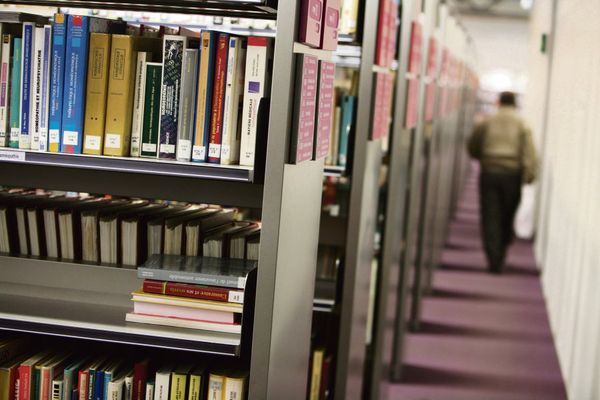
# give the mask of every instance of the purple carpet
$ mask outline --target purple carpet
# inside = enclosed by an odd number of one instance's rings
[[[391,386],[387,397],[391,399],[412,400],[487,400],[504,399],[508,400],[567,399],[550,329],[540,283],[533,256],[531,243],[517,240],[511,248],[504,274],[499,276],[487,273],[479,235],[478,198],[476,181],[473,177],[468,182],[451,227],[449,238],[443,253],[441,268],[435,272],[433,294],[424,299],[421,331],[407,336],[404,376],[403,383]]]

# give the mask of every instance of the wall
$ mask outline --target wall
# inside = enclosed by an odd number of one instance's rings
[[[541,188],[542,200],[539,214],[536,256],[544,265],[542,280],[554,336],[570,399],[583,400],[600,398],[600,157],[600,40],[600,23],[600,2],[581,0],[558,0],[556,14],[546,129],[542,134],[544,155]],[[535,1],[533,23],[546,24],[553,1]],[[544,65],[532,65],[531,79],[536,81],[532,88],[543,88],[545,74],[536,75]],[[535,90],[531,96],[539,96],[536,101],[543,102],[543,90]],[[532,54],[538,50],[532,47]]]

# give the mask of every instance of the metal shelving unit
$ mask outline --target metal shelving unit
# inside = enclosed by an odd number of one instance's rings
[[[264,177],[258,178],[252,169],[148,161],[116,158],[67,156],[27,152],[15,158],[0,155],[1,184],[189,201],[258,208],[262,210],[262,229],[251,336],[246,343],[244,333],[240,344],[233,336],[165,328],[142,327],[123,321],[130,304],[129,292],[140,285],[133,271],[127,269],[81,265],[67,262],[0,257],[0,329],[187,350],[209,354],[220,354],[234,360],[238,354],[249,354],[249,394],[250,400],[269,399],[303,399],[306,393],[315,275],[324,161],[311,161],[296,165],[288,164],[288,159],[295,84],[296,55],[294,51],[300,2],[292,0],[257,2],[175,0],[140,1],[12,0],[2,2],[8,4],[156,11],[276,19],[277,25],[270,103]]]

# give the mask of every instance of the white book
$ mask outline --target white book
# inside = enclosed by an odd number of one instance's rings
[[[243,106],[241,139],[240,146],[240,165],[249,166],[254,166],[255,156],[255,149],[257,137],[257,119],[260,101],[264,96],[269,94],[270,75],[268,69],[272,52],[272,40],[264,37],[249,37],[248,41],[245,72],[244,95]]]
[[[123,400],[123,393],[125,377],[120,377],[122,378],[109,382],[108,385],[107,396],[105,400]]]
[[[207,398],[210,400],[215,399],[223,399],[225,377],[221,375],[210,374],[208,382],[208,394]]]
[[[142,323],[154,325],[168,326],[216,332],[235,334],[241,334],[241,325],[237,324],[233,324],[210,322],[195,320],[189,320],[180,318],[141,314],[131,312],[126,314],[126,321],[129,322]],[[154,390],[159,390],[157,385]],[[158,379],[155,383],[158,385]]]
[[[243,377],[239,378],[235,377],[226,377],[224,385],[224,400],[234,400],[243,399],[244,397],[245,381],[247,380]]]
[[[198,71],[200,55],[199,49],[186,49],[183,56],[180,97],[179,106],[179,118],[176,157],[178,161],[190,161],[192,156],[192,143],[195,126],[195,114],[196,104]]]
[[[148,58],[148,52],[138,52],[137,56],[134,95],[134,100],[132,118],[132,124],[130,153],[132,157],[139,157],[140,153],[142,136],[144,109],[146,71],[145,64]]]
[[[155,385],[154,382],[149,382],[147,383],[146,384],[146,391],[145,400],[153,400],[154,398],[154,389]]]
[[[239,111],[242,104],[246,56],[246,43],[245,39],[233,36],[230,40],[227,65],[226,85],[225,89],[222,132],[222,146],[221,150],[220,163],[227,165],[239,163],[239,152],[241,128],[239,125]]]
[[[0,147],[4,147],[8,146],[10,134],[10,94],[11,72],[11,47],[12,35],[6,34],[2,34],[1,37],[2,42],[0,66]],[[2,24],[0,24],[0,30],[2,30]]]
[[[42,79],[41,86],[41,98],[39,122],[39,151],[48,151],[49,129],[49,112],[50,84],[51,78],[50,74],[51,58],[52,45],[51,47],[52,29],[52,25],[45,25],[43,28],[44,34],[42,60],[42,71],[41,75]]]
[[[154,393],[154,400],[169,400],[169,389],[171,373],[173,369],[173,366],[166,366],[157,371],[155,376]]]
[[[124,392],[122,398],[124,400],[133,400],[133,371],[131,371],[131,373],[124,378]]]
[[[30,128],[30,149],[35,150],[40,150],[40,132],[41,110],[43,62],[44,44],[44,27],[36,27],[34,30],[32,50],[32,71],[30,99],[31,99],[30,108],[29,124]]]
[[[52,382],[52,386],[51,399],[54,400],[65,400],[64,397],[63,389],[64,385],[63,386],[63,381],[62,379],[60,380],[53,380]]]

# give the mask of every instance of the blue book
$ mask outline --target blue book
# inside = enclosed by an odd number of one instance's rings
[[[21,105],[20,127],[19,136],[19,149],[30,149],[30,122],[31,100],[31,81],[33,36],[35,25],[34,23],[25,22],[23,23],[22,46],[21,77],[21,93],[20,91]]]
[[[10,105],[10,129],[9,147],[14,148],[19,148],[20,118],[20,102],[21,80],[22,42],[22,38],[14,38],[13,43],[13,62],[11,80]]]
[[[96,370],[95,374],[94,389],[94,400],[104,400],[104,387],[105,383],[104,378],[104,372],[101,370]]]
[[[354,118],[356,98],[353,96],[344,95],[341,100],[341,116],[339,138],[338,162],[340,166],[346,166],[348,153],[348,147],[349,137]]]
[[[48,151],[57,153],[60,149],[60,133],[62,125],[63,88],[64,82],[66,38],[67,30],[66,18],[65,14],[55,14],[54,18],[52,34],[52,54],[51,59],[49,113],[49,142]]]

